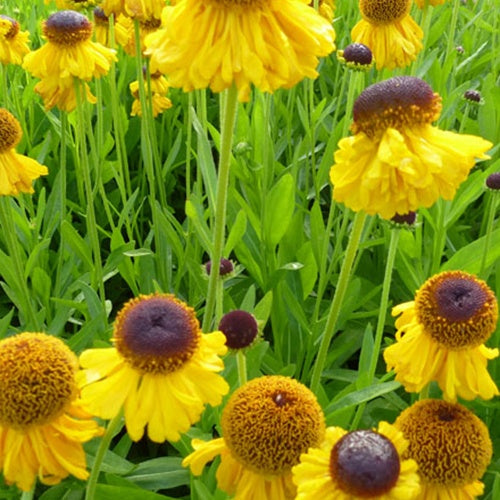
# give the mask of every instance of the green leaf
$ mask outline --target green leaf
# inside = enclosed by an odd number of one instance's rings
[[[263,237],[265,242],[270,248],[274,248],[284,236],[292,219],[295,201],[295,183],[292,174],[284,174],[270,190],[266,201],[263,222]]]
[[[98,484],[96,490],[95,498],[101,500],[167,500],[173,497],[168,497],[164,495],[157,494],[143,489],[128,488],[123,486],[119,486]]]
[[[188,470],[181,465],[182,458],[176,457],[160,457],[142,462],[129,474],[125,477],[129,480],[145,489],[152,490],[167,489],[189,484],[190,480],[190,476]]]

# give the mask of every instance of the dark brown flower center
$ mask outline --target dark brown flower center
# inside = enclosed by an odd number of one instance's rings
[[[438,274],[427,281],[416,294],[415,301],[415,308],[418,321],[424,326],[424,330],[438,343],[448,348],[455,349],[475,347],[486,341],[491,335],[495,329],[498,316],[498,307],[496,299],[493,293],[486,283],[467,273],[459,271],[452,271]]]
[[[375,24],[384,24],[398,21],[399,20],[409,13],[411,6],[411,0],[360,0],[359,7],[364,19]]]
[[[382,495],[390,491],[397,482],[400,471],[400,463],[399,456],[395,447],[389,439],[379,433],[369,430],[357,430],[347,434],[340,439],[331,450],[330,461],[330,473],[333,480],[345,493],[358,497],[368,498]]]
[[[168,373],[179,368],[190,359],[198,347],[200,335],[199,323],[193,310],[173,296],[157,294],[159,295],[141,296],[132,300],[118,313],[114,327],[114,338],[116,347],[125,359],[135,368],[145,373]]]
[[[90,39],[92,32],[92,23],[81,13],[71,10],[64,10],[53,13],[43,24],[42,29],[44,35],[48,41],[61,45],[72,46]]]
[[[416,77],[402,76],[392,78],[372,85],[366,88],[355,101],[353,112],[354,123],[351,128],[354,133],[363,132],[372,137],[390,127],[399,130],[408,127],[430,123],[438,118],[441,108],[441,99],[426,82]]]

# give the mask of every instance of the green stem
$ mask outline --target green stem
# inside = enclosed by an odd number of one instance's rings
[[[247,381],[247,369],[246,356],[243,350],[239,349],[236,353],[236,358],[238,375],[239,387],[243,386]]]
[[[321,342],[316,362],[313,370],[310,389],[315,393],[318,393],[319,386],[322,373],[325,366],[328,350],[335,331],[340,311],[350,278],[352,266],[358,249],[366,216],[365,212],[358,212],[354,218],[353,225],[340,272],[339,278],[330,309]]]
[[[498,193],[494,192],[496,193],[491,193],[492,197],[489,209],[485,237],[483,252],[479,274],[479,276],[486,280],[484,273],[486,268],[486,264],[488,252],[490,248],[491,236],[492,234],[498,200]]]
[[[223,250],[225,237],[225,229],[226,209],[228,189],[233,131],[236,118],[238,90],[234,84],[225,92],[227,93],[224,114],[221,118],[221,141],[217,185],[213,243],[211,259],[212,264],[209,279],[206,305],[203,320],[203,331],[207,332],[212,324],[217,293],[217,282],[219,278],[219,268]]]
[[[102,463],[106,453],[108,450],[112,439],[121,428],[122,424],[123,411],[120,411],[108,424],[106,431],[101,440],[95,458],[94,463],[91,470],[86,489],[85,500],[94,500],[99,476]]]
[[[372,354],[368,371],[368,377],[366,381],[367,386],[373,383],[381,347],[388,305],[392,276],[397,248],[399,239],[400,229],[398,227],[391,229],[391,236],[387,256],[379,310]],[[357,407],[356,414],[351,425],[351,429],[356,429],[358,426],[366,405],[366,402]]]
[[[30,491],[23,491],[21,495],[20,500],[31,500],[34,498],[34,494],[36,486],[36,479]]]
[[[22,315],[25,322],[24,329],[34,331],[40,331],[40,325],[35,313],[30,296],[30,292],[24,274],[24,265],[22,259],[22,250],[19,243],[14,223],[14,214],[11,203],[10,197],[4,196],[0,196],[0,225],[12,263],[14,273],[18,287],[18,299]]]
[[[93,256],[94,267],[91,273],[91,283],[94,289],[98,289],[103,306],[103,311],[105,311],[105,294],[103,276],[104,276],[101,256],[101,252],[95,212],[94,197],[89,162],[89,158],[86,146],[86,122],[85,117],[84,86],[83,82],[77,80],[75,83],[76,87],[77,101],[77,146],[79,160],[78,165],[83,181],[85,194],[86,214],[86,224]]]
[[[453,0],[452,15],[450,26],[449,29],[449,34],[447,42],[447,46],[445,56],[445,61],[447,60],[451,53],[454,48],[454,40],[455,36],[458,17],[459,8],[460,4],[460,0]]]

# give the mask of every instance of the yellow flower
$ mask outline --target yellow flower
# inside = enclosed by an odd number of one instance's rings
[[[410,443],[405,456],[417,461],[422,487],[418,500],[472,500],[483,493],[484,485],[480,480],[492,458],[492,445],[486,425],[468,409],[461,405],[438,400],[427,399],[416,403],[402,412],[394,424]]]
[[[293,480],[298,489],[297,500],[361,500],[367,498],[378,500],[414,500],[420,491],[420,482],[415,461],[411,459],[401,459],[408,447],[408,442],[398,430],[386,422],[380,422],[376,430],[357,430],[348,432],[339,427],[330,427],[326,429],[325,439],[319,447],[310,448],[306,454],[301,455],[300,464],[292,468]]]
[[[124,36],[117,37],[117,41],[122,45],[126,53],[132,56],[136,56],[136,47],[134,21],[129,17],[124,15],[120,15],[117,20],[116,24],[116,28],[127,34]],[[151,17],[149,18],[143,18],[139,20],[139,29],[141,48],[142,53],[146,48],[145,39],[150,33],[154,33],[160,28],[161,22],[160,18]]]
[[[318,446],[324,437],[324,415],[313,393],[301,383],[284,376],[263,376],[248,382],[233,393],[222,413],[221,427],[223,437],[206,442],[195,438],[192,442],[194,451],[183,460],[183,465],[190,467],[193,474],[200,475],[206,463],[220,455],[221,461],[216,474],[218,487],[238,500],[249,500],[262,499],[285,500],[295,498],[296,489],[293,484],[291,470],[293,466],[299,463],[300,455],[312,447]]]
[[[152,113],[154,118],[165,110],[171,108],[172,104],[171,100],[166,97],[168,90],[168,83],[165,77],[160,73],[158,72],[150,75],[151,89]],[[129,88],[134,98],[134,101],[132,105],[131,116],[142,116],[142,109],[139,94],[139,83],[137,80],[130,83]],[[147,87],[147,81],[145,82],[145,86]],[[146,93],[148,90],[146,87]]]
[[[443,4],[445,1],[446,0],[415,0],[415,2],[419,8],[423,8],[425,5],[426,1],[428,5],[434,6]]]
[[[62,341],[52,336],[41,333],[22,333],[0,341],[0,464],[6,484],[15,484],[24,491],[30,491],[37,476],[44,484],[55,484],[71,474],[80,479],[86,479],[88,475],[82,443],[102,434],[102,430],[82,408],[77,398],[78,392],[75,380],[75,375],[78,365],[76,357]]]
[[[87,8],[92,6],[96,4],[96,0],[55,0],[56,7],[59,9],[66,9],[79,10]],[[45,0],[44,4],[48,5],[53,0]]]
[[[429,207],[440,197],[450,201],[454,196],[457,188],[464,181],[475,162],[475,158],[487,159],[485,152],[493,146],[490,142],[476,136],[443,131],[431,125],[439,116],[441,108],[441,99],[426,82],[416,77],[403,76],[392,78],[370,86],[363,91],[355,102],[353,111],[354,121],[351,129],[354,135],[340,140],[335,155],[335,163],[330,172],[330,179],[334,186],[333,196],[336,201],[342,202],[355,211],[363,210],[369,214],[379,214],[388,220],[396,214],[405,214],[421,207]]]
[[[197,0],[182,0],[174,6],[167,6],[162,12],[162,28],[146,38],[146,55],[151,56],[151,72],[160,71],[168,76],[170,85],[188,91],[210,87],[215,92],[219,92],[235,84],[239,92],[239,99],[244,101],[249,99],[251,83],[264,92],[271,92],[280,87],[290,88],[305,77],[313,78],[317,76],[318,57],[327,55],[335,49],[334,41],[335,35],[332,25],[308,5],[309,0],[208,0],[201,2]]]
[[[21,64],[24,57],[30,50],[28,45],[29,39],[29,33],[27,32],[20,31],[19,24],[17,21],[5,15],[0,15],[0,62],[3,64]]]
[[[9,112],[6,109],[0,108],[0,195],[16,195],[21,192],[28,193],[33,193],[32,181],[42,175],[47,175],[48,171],[46,167],[40,164],[35,160],[23,155],[17,153],[15,148],[21,139],[22,135],[21,127],[17,119]]]
[[[470,401],[478,396],[484,399],[489,399],[500,394],[487,369],[487,360],[495,358],[499,355],[499,350],[487,348],[483,343],[495,332],[498,316],[498,305],[494,294],[485,282],[467,273],[459,271],[441,272],[427,280],[416,293],[414,301],[401,304],[393,308],[393,315],[401,315],[396,321],[396,342],[385,350],[384,355],[388,370],[394,368],[397,380],[401,382],[409,392],[419,392],[431,381],[437,381],[445,399],[454,402],[459,396]]]
[[[23,67],[36,77],[43,79],[34,89],[43,97],[46,109],[56,105],[70,112],[68,103],[72,102],[76,103],[74,84],[75,79],[89,81],[94,77],[98,78],[109,72],[111,61],[116,60],[115,51],[91,40],[92,32],[92,24],[84,15],[72,10],[63,10],[52,14],[42,25],[43,36],[47,39],[48,43],[25,56]],[[95,102],[94,97],[86,85],[84,95],[90,102]],[[55,96],[61,96],[61,101]]]
[[[105,46],[110,46],[110,41],[109,18],[104,12],[101,7],[97,7],[93,10],[94,26],[94,34],[96,42],[97,42]],[[114,25],[114,36],[115,40],[118,44],[123,45],[127,43],[130,35],[129,31],[120,23],[120,18],[125,16],[120,15]]]
[[[80,363],[83,369],[78,378],[84,403],[95,415],[105,419],[112,419],[124,407],[126,428],[131,438],[136,441],[143,437],[145,425],[150,439],[156,442],[167,440],[175,441],[199,419],[207,402],[213,406],[220,404],[222,397],[230,389],[222,377],[216,373],[223,369],[223,363],[219,356],[225,354],[224,336],[220,331],[202,335],[194,310],[170,294],[142,295],[127,302],[115,318],[113,338],[115,347],[85,350],[80,357]]]
[[[333,22],[335,10],[336,8],[334,0],[318,0],[318,13],[330,22]],[[309,1],[309,6],[314,7],[314,0]]]
[[[416,57],[422,48],[423,32],[409,14],[412,2],[408,0],[359,0],[359,6],[363,19],[358,22],[351,31],[351,37],[353,41],[365,44],[372,50],[377,69],[386,68],[391,69],[408,66]]]

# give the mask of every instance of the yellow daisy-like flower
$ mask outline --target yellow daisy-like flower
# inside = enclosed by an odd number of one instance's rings
[[[94,6],[97,2],[97,0],[55,0],[56,7],[59,9],[64,9],[79,10],[84,9],[88,7]],[[47,5],[53,1],[51,0],[45,0],[45,5]]]
[[[359,0],[359,6],[363,19],[358,22],[351,31],[351,37],[353,41],[365,44],[372,50],[376,63],[377,69],[385,68],[392,69],[396,67],[406,67],[414,60],[422,48],[423,32],[409,14],[412,2],[411,0]]]
[[[0,466],[6,484],[15,484],[24,491],[30,491],[37,476],[44,484],[55,484],[71,474],[80,479],[86,479],[88,475],[82,443],[102,434],[102,430],[82,408],[77,398],[78,393],[75,376],[78,365],[76,357],[62,341],[50,335],[25,332],[0,341]]]
[[[96,42],[109,47],[110,45],[110,36],[109,17],[106,15],[101,7],[97,7],[93,10],[94,28],[94,34]],[[128,41],[130,35],[129,30],[124,27],[120,22],[120,18],[126,16],[120,15],[114,25],[114,38],[117,43],[124,46]]]
[[[321,15],[330,22],[333,22],[335,10],[336,8],[334,0],[318,0],[318,11],[320,15]],[[309,1],[309,6],[314,7],[314,0]]]
[[[355,135],[340,140],[335,155],[335,163],[330,172],[330,179],[334,186],[333,197],[355,211],[363,210],[369,214],[378,214],[388,220],[396,214],[405,214],[421,207],[430,207],[440,196],[449,201],[453,198],[458,187],[467,177],[477,158],[487,159],[486,151],[493,146],[490,142],[476,136],[443,131],[431,125],[439,116],[441,108],[441,97],[433,91],[427,83],[416,77],[403,76],[391,78],[367,87],[355,101],[353,112],[354,122],[350,128]]]
[[[19,23],[15,20],[5,15],[0,15],[0,62],[3,64],[21,64],[24,57],[30,50],[28,45],[29,39],[29,33],[27,32],[20,31]]]
[[[385,350],[384,355],[388,370],[395,369],[396,379],[402,383],[407,391],[420,392],[430,381],[437,381],[445,399],[454,402],[459,396],[470,401],[478,396],[484,399],[489,399],[500,394],[494,382],[487,371],[487,361],[499,356],[499,350],[487,348],[483,343],[495,332],[498,316],[498,305],[495,295],[485,282],[467,273],[459,271],[448,271],[436,275],[427,280],[416,293],[414,301],[401,304],[393,308],[393,315],[401,315],[396,321],[396,342]]]
[[[92,24],[84,15],[72,10],[63,10],[52,14],[42,25],[43,36],[47,39],[47,43],[37,50],[26,55],[22,66],[35,77],[43,79],[34,89],[43,97],[47,109],[61,102],[61,108],[70,111],[68,103],[77,101],[74,95],[74,80],[90,81],[93,77],[98,78],[109,72],[111,61],[116,60],[115,51],[91,40],[92,32]],[[94,97],[86,85],[83,97],[91,102],[95,102]],[[57,99],[60,94],[62,101]]]
[[[206,463],[220,455],[221,461],[216,474],[219,489],[233,496],[237,500],[248,500],[263,499],[286,500],[295,498],[296,489],[292,481],[291,467],[299,463],[300,455],[312,447],[318,446],[323,439],[325,430],[323,413],[313,393],[306,387],[293,379],[282,376],[263,376],[248,382],[233,393],[223,411],[221,423],[223,437],[207,442],[195,438],[192,442],[194,451],[183,460],[183,465],[190,467],[193,474],[200,475]]]
[[[172,107],[172,103],[170,99],[166,97],[169,88],[167,80],[161,73],[158,72],[150,75],[151,90],[152,112],[154,118],[165,110]],[[139,95],[139,83],[137,80],[130,83],[129,88],[134,98],[134,100],[132,105],[131,116],[142,116],[142,108]],[[147,82],[145,82],[146,88],[147,86]],[[148,92],[147,87],[145,92]]]
[[[298,489],[297,500],[361,500],[367,498],[378,500],[411,500],[417,498],[420,491],[420,484],[416,462],[412,459],[401,459],[408,447],[408,442],[400,431],[386,422],[380,422],[376,430],[357,430],[348,432],[339,427],[330,427],[326,429],[325,439],[319,447],[310,448],[306,454],[301,455],[300,464],[292,468],[293,480]]]
[[[426,399],[416,403],[402,412],[394,424],[403,434],[409,442],[409,446],[404,456],[417,461],[422,487],[418,500],[473,500],[484,492],[484,485],[480,480],[492,458],[492,445],[487,426],[480,419],[464,406],[439,400]]]
[[[37,178],[48,173],[47,167],[28,157],[17,153],[15,148],[22,138],[22,132],[21,127],[18,121],[10,112],[3,108],[0,108],[0,195],[16,195],[21,192],[28,193],[33,193],[32,181]]]
[[[162,14],[162,29],[146,38],[146,55],[151,56],[151,72],[160,71],[168,76],[170,85],[188,91],[210,87],[215,92],[219,92],[235,84],[239,92],[239,99],[244,101],[249,99],[251,83],[264,92],[271,92],[280,87],[290,88],[305,77],[313,78],[317,76],[318,57],[327,55],[334,50],[335,33],[331,24],[308,5],[309,0],[207,0],[203,2],[196,0],[183,0],[175,5],[166,7]]]
[[[112,419],[124,407],[126,429],[134,442],[142,438],[146,424],[149,438],[156,442],[175,441],[199,419],[205,404],[218,405],[229,389],[228,384],[217,372],[223,370],[223,363],[219,356],[226,353],[225,338],[221,332],[202,334],[194,310],[170,294],[142,295],[127,302],[117,315],[114,325],[113,341],[116,347],[85,350],[80,357],[80,363],[83,369],[78,378],[83,402],[95,415],[105,419]]]
[[[434,6],[443,4],[446,0],[419,0],[415,0],[415,2],[419,8],[424,8],[426,1],[428,5]]]

